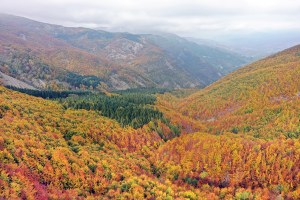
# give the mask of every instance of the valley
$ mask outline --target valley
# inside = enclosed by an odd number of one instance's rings
[[[184,197],[192,199],[231,198],[273,198],[284,195],[289,198],[298,198],[299,168],[299,148],[298,129],[299,123],[297,111],[299,102],[297,94],[299,87],[296,80],[299,73],[295,73],[299,66],[298,46],[234,72],[207,88],[183,97],[165,91],[157,97],[156,106],[173,124],[166,123],[161,117],[155,118],[149,116],[152,120],[135,129],[129,126],[121,127],[117,122],[104,117],[100,113],[90,110],[91,103],[97,101],[101,96],[88,97],[85,103],[81,97],[68,97],[68,101],[54,101],[33,97],[6,89],[1,87],[1,172],[2,195],[39,197],[43,195],[52,198],[57,198],[59,194],[67,198],[74,196],[82,197],[103,195],[110,198],[126,197],[135,199]],[[147,97],[145,90],[140,93],[131,91],[119,95],[124,96],[124,101],[136,101],[137,105],[152,104],[155,97],[151,91]],[[276,80],[278,90],[269,90]],[[144,111],[134,108],[133,112],[144,113]],[[118,115],[125,115],[117,111],[111,111]],[[244,101],[252,96],[253,101]],[[260,84],[259,80],[269,85]],[[229,102],[239,106],[233,107]],[[286,88],[286,84],[294,86]],[[178,100],[170,101],[170,97]],[[105,109],[100,107],[104,115]],[[232,87],[230,94],[228,87]],[[127,108],[123,103],[123,110]],[[277,75],[282,78],[278,81]],[[173,106],[168,102],[174,102]],[[127,173],[123,174],[127,167]],[[264,93],[259,92],[264,89]]]
[[[0,14],[0,199],[174,199],[209,200],[214,199],[257,200],[274,199],[300,199],[300,45],[294,46],[256,61],[249,57],[218,47],[202,45],[172,34],[137,34],[109,32],[84,28],[74,28],[48,24],[10,15]]]

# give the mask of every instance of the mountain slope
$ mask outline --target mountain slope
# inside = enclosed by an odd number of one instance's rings
[[[245,134],[249,134],[258,137],[270,138],[282,135],[289,137],[297,137],[300,135],[299,112],[299,98],[300,84],[299,80],[300,68],[300,46],[296,46],[274,55],[233,72],[222,79],[200,91],[193,94],[186,98],[176,100],[176,105],[166,105],[170,100],[170,96],[161,97],[161,108],[165,110],[166,106],[182,113],[180,117],[191,124],[198,124],[197,130],[203,130],[215,133],[231,132]]]
[[[32,89],[34,90],[35,88],[30,85],[28,85],[28,84],[21,81],[19,81],[19,80],[2,73],[1,71],[0,74],[0,84],[5,85],[13,86],[14,87],[19,88]]]
[[[181,136],[164,143],[158,134],[147,127],[135,130],[129,127],[121,128],[119,124],[92,111],[65,109],[56,102],[33,97],[0,87],[0,198],[47,199],[72,199],[76,198],[105,199],[250,199],[274,199],[278,198],[295,199],[300,199],[299,185],[300,177],[300,149],[299,139],[288,139],[280,138],[270,141],[254,138],[250,136],[229,133],[225,135],[217,136],[200,132]]]
[[[183,185],[187,188],[199,188],[204,196],[199,196],[193,199],[235,199],[242,200],[247,199],[251,200],[258,199],[266,200],[271,199],[300,199],[300,188],[299,184],[300,178],[300,159],[299,155],[300,151],[300,146],[299,139],[290,139],[286,140],[282,138],[269,141],[232,134],[226,134],[217,136],[200,132],[197,132],[176,138],[160,146],[152,158],[161,175],[160,179],[168,179],[179,185]]]
[[[186,97],[181,97],[180,93],[159,95],[157,105],[164,114],[172,119],[171,121],[181,126],[185,134],[161,145],[151,158],[161,173],[161,179],[168,178],[179,185],[184,185],[194,188],[201,188],[202,192],[212,192],[205,198],[210,199],[300,199],[300,182],[300,147],[299,143],[300,133],[300,76],[300,46],[296,46],[240,69],[228,75],[211,85]]]
[[[77,75],[88,76],[95,76],[99,78],[100,86],[115,89],[124,89],[134,87],[167,87],[174,88],[203,86],[211,83],[236,68],[244,64],[248,61],[245,57],[235,54],[210,47],[198,45],[194,43],[174,35],[137,35],[125,33],[112,33],[84,28],[70,28],[42,23],[19,17],[1,14],[0,17],[0,47],[1,55],[0,60],[6,67],[2,72],[26,82],[37,87],[43,87],[55,84],[65,87],[76,87],[65,80],[66,78],[58,78],[58,74],[76,73]],[[23,55],[37,61],[40,65],[47,66],[47,69],[40,72],[43,75],[32,78],[27,78],[27,73],[15,66],[14,55]],[[37,63],[32,63],[31,68],[40,68]]]
[[[12,91],[0,86],[0,198],[47,199],[98,198],[109,199],[238,199],[300,199],[300,145],[298,128],[300,108],[299,97],[299,57],[300,47],[298,46],[238,70],[212,85],[185,98],[179,97],[186,94],[177,92],[177,97],[167,94],[159,96],[158,107],[188,132],[205,129],[210,135],[202,131],[173,137],[166,141],[162,140],[158,133],[164,130],[153,131],[150,124],[138,129],[127,127],[123,128],[115,121],[101,116],[100,112],[67,109],[57,102],[34,97]]]
[[[0,86],[0,186],[0,198],[52,199],[93,198],[101,197],[114,198],[120,198],[121,194],[128,197],[141,199],[140,195],[149,198],[157,198],[160,190],[164,191],[167,187],[160,183],[152,176],[150,163],[140,154],[134,152],[140,151],[142,147],[151,146],[161,142],[160,137],[155,133],[129,128],[121,128],[116,122],[101,116],[94,112],[81,110],[77,111],[64,109],[59,104],[8,90]],[[147,192],[141,192],[141,188],[151,184],[151,192],[157,190],[156,194]]]

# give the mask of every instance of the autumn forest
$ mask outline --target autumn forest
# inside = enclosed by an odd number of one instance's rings
[[[29,38],[25,40],[20,39],[19,32],[0,27],[0,199],[150,199],[173,200],[171,199],[211,200],[218,199],[239,200],[300,199],[300,46],[295,46],[271,55],[242,67],[222,69],[212,68],[193,71],[192,67],[186,70],[184,76],[180,71],[179,67],[171,62],[173,54],[178,56],[178,61],[190,66],[203,65],[215,66],[217,61],[201,60],[197,53],[202,47],[189,43],[182,47],[184,40],[172,38],[159,46],[145,42],[149,38],[158,43],[163,39],[119,33],[112,34],[81,29],[67,29],[40,23],[33,36],[42,40],[42,36],[50,41],[47,45]],[[117,58],[108,57],[107,52],[117,54],[117,50],[107,50],[108,46],[112,47],[119,46],[131,52],[126,63],[121,55]],[[168,70],[174,70],[172,76],[160,76],[157,68],[151,69],[159,63],[168,66]],[[244,63],[234,53],[222,52],[209,49],[225,57],[229,55],[235,58],[239,64]],[[204,73],[202,82],[189,77],[189,85],[185,85],[189,73],[195,73],[199,78]],[[21,30],[26,23],[8,17]],[[122,66],[106,63],[110,60],[122,60]],[[132,54],[139,48],[144,49],[141,54]],[[142,70],[138,67],[142,62],[146,67]],[[0,25],[7,22],[0,17]],[[35,27],[31,21],[27,27]],[[29,34],[29,29],[23,32]],[[157,62],[150,62],[155,58]]]

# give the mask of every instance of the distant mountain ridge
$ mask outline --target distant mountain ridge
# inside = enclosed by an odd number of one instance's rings
[[[249,62],[248,58],[222,49],[200,45],[177,36],[169,34],[159,35],[143,34],[139,35],[126,33],[114,33],[84,28],[70,28],[33,21],[25,18],[2,14],[0,14],[0,70],[5,74],[18,79],[36,88],[66,88],[71,89],[80,88],[93,88],[124,89],[140,87],[158,87],[179,88],[205,86],[215,81],[226,74]]]

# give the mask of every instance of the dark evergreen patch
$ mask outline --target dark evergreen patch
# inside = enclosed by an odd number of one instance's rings
[[[73,96],[63,99],[59,99],[59,102],[66,108],[80,109],[93,110],[100,111],[102,115],[116,120],[123,126],[129,125],[135,128],[138,128],[148,123],[152,120],[163,120],[163,114],[152,106],[156,99],[155,95],[132,93],[128,93],[128,94],[112,96],[108,96],[100,94],[91,94],[83,96]]]

